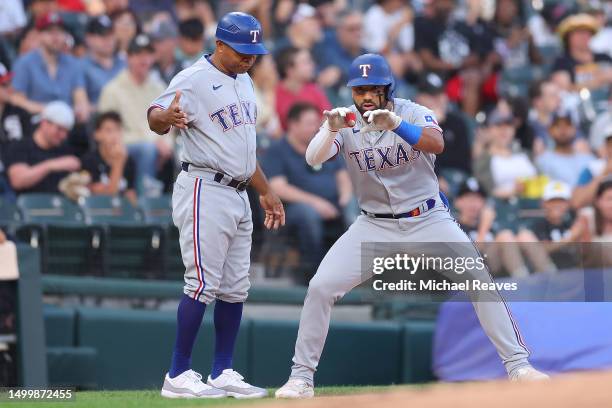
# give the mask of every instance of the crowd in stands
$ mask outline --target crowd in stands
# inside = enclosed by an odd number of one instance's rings
[[[411,99],[432,109],[444,131],[446,149],[435,162],[441,190],[449,196],[458,221],[483,250],[493,242],[516,243],[502,246],[492,270],[520,275],[565,267],[553,253],[566,242],[604,241],[612,235],[612,2],[594,0],[178,0],[3,0],[0,5],[0,197],[9,200],[29,192],[60,193],[60,182],[73,172],[87,172],[89,194],[122,195],[135,204],[140,197],[171,193],[173,179],[180,168],[180,137],[158,135],[147,128],[146,109],[177,73],[214,49],[215,22],[227,11],[249,11],[261,21],[270,55],[260,57],[251,70],[258,102],[258,133],[259,159],[287,209],[288,236],[294,238],[306,270],[312,272],[328,246],[359,213],[342,157],[313,168],[304,159],[305,148],[321,123],[322,110],[352,104],[350,91],[345,85],[350,61],[365,51],[386,56],[396,77],[396,96]]]

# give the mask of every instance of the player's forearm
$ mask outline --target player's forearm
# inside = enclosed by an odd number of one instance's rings
[[[261,195],[265,195],[269,192],[270,187],[269,183],[258,162],[255,171],[251,177],[251,184],[256,191]]]
[[[442,133],[437,130],[433,128],[423,128],[421,137],[418,142],[414,146],[417,150],[428,153],[439,154],[443,152],[444,148],[444,141]]]
[[[171,126],[171,119],[166,110],[159,108],[155,107],[150,110],[148,114],[148,118],[149,128],[154,132],[161,135],[167,133]]]
[[[335,137],[337,132],[331,132],[325,123],[319,130],[308,146],[305,156],[307,163],[312,166],[319,165],[328,160],[336,154],[337,154],[337,148],[334,144]]]

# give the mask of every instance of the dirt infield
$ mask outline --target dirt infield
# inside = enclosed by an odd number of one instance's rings
[[[480,383],[440,384],[423,387],[422,389],[390,391],[385,393],[341,396],[319,397],[312,400],[293,402],[279,402],[268,405],[272,407],[311,408],[319,407],[332,408],[348,407],[353,408],[370,408],[375,406],[397,408],[411,407],[418,408],[466,408],[493,407],[497,408],[536,407],[573,408],[599,408],[612,407],[612,372],[592,373],[570,374],[559,376],[550,381],[534,383],[511,383],[507,381],[484,382]]]

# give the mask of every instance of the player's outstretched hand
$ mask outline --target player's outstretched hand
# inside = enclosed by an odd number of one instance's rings
[[[186,129],[188,122],[187,115],[180,107],[179,103],[181,96],[181,91],[176,91],[175,96],[170,105],[166,110],[167,118],[168,125],[176,127],[182,129]]]
[[[327,120],[328,124],[330,130],[336,131],[342,128],[348,127],[352,127],[356,124],[355,116],[354,112],[347,108],[342,107],[338,108],[335,108],[330,111],[325,110],[323,114]]]
[[[363,116],[366,119],[368,124],[360,129],[360,133],[372,131],[391,130],[396,129],[400,124],[402,119],[397,115],[393,112],[386,109],[378,109],[373,111],[366,111]]]
[[[281,201],[277,195],[271,191],[268,191],[268,193],[264,195],[260,195],[260,203],[265,213],[264,225],[268,229],[277,229],[281,226],[285,226],[285,214],[283,205]]]

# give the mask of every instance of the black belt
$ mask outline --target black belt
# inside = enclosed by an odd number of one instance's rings
[[[214,175],[214,181],[223,185],[227,185],[228,186],[236,189],[239,191],[244,191],[248,186],[250,182],[250,178],[245,180],[238,180],[232,178],[230,182],[226,184],[223,184],[222,181],[226,175],[221,172],[216,172]],[[187,162],[182,162],[181,165],[183,171],[188,172],[189,167],[191,164]]]
[[[413,217],[418,216],[430,210],[435,206],[436,200],[432,198],[427,200],[426,200],[424,204],[408,212],[399,214],[384,214],[370,213],[364,210],[361,210],[364,215],[375,218],[396,219]]]

